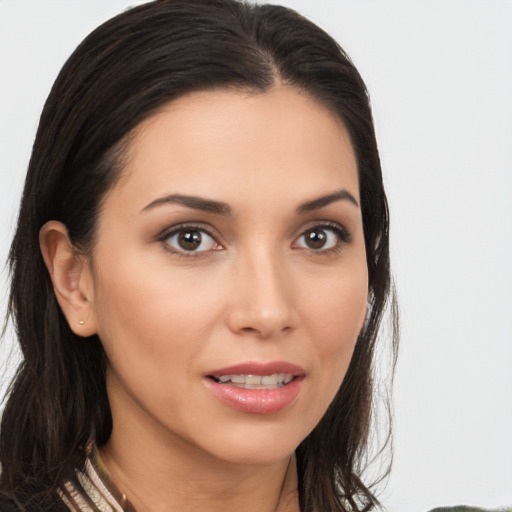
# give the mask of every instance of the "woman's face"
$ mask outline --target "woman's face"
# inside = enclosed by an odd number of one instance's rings
[[[107,382],[114,423],[113,436],[136,439],[138,433],[154,444],[238,463],[267,463],[287,457],[318,423],[343,380],[365,318],[368,282],[355,156],[345,127],[335,116],[314,101],[290,87],[281,86],[264,93],[221,91],[194,93],[172,102],[137,128],[124,172],[117,186],[107,194],[99,217],[96,244],[86,271],[91,314],[85,321],[94,323],[108,358]]]

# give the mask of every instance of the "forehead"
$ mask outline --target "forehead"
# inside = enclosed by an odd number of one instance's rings
[[[130,202],[142,207],[153,199],[156,193],[171,193],[175,192],[217,197],[221,193],[222,200],[236,203],[243,191],[256,198],[263,193],[268,200],[275,194],[300,194],[319,195],[341,186],[350,188],[353,195],[358,196],[357,164],[349,135],[342,121],[332,112],[296,89],[279,85],[264,94],[237,90],[218,90],[191,93],[167,104],[158,112],[139,125],[132,135],[125,167],[115,192],[131,195]]]

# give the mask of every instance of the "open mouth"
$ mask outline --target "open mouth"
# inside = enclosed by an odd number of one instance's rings
[[[249,361],[206,372],[204,381],[207,387],[221,402],[238,411],[247,414],[269,415],[278,413],[294,403],[301,391],[307,373],[301,366],[284,361],[261,362]]]
[[[276,373],[269,375],[234,374],[211,376],[208,377],[217,383],[239,388],[244,389],[262,390],[269,389],[278,389],[290,383],[295,379],[294,375],[282,373]]]

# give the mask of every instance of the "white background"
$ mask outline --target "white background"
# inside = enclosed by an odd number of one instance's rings
[[[426,511],[434,506],[465,504],[493,507],[512,505],[512,1],[502,0],[290,0],[280,2],[304,13],[331,33],[351,55],[370,88],[391,211],[393,265],[401,303],[402,343],[395,389],[396,441],[394,469],[382,499],[392,512]],[[0,260],[5,261],[16,216],[22,182],[42,105],[63,62],[85,35],[106,19],[139,0],[0,0]],[[5,310],[5,270],[2,275],[0,305]],[[4,362],[12,336],[9,332],[1,351]]]

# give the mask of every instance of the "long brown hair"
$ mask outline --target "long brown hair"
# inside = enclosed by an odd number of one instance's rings
[[[85,446],[92,435],[99,446],[108,441],[113,423],[106,391],[104,353],[97,335],[85,341],[72,332],[59,308],[39,248],[38,233],[44,223],[53,219],[65,223],[73,243],[80,251],[89,251],[94,242],[95,228],[102,199],[119,177],[131,130],[164,104],[188,92],[218,88],[241,88],[264,92],[279,82],[298,88],[339,116],[349,131],[357,159],[369,279],[368,316],[341,387],[323,419],[297,449],[301,511],[330,511],[369,510],[379,502],[361,476],[372,419],[374,354],[383,312],[389,304],[394,315],[394,296],[390,285],[388,212],[368,95],[361,76],[339,45],[320,28],[288,8],[268,5],[251,5],[233,0],[157,0],[124,12],[100,26],[81,43],[63,67],[44,106],[28,170],[16,232],[9,255],[11,278],[9,309],[24,357],[12,383],[2,419],[0,436],[1,490],[22,500],[31,492],[51,494],[85,464]]]

